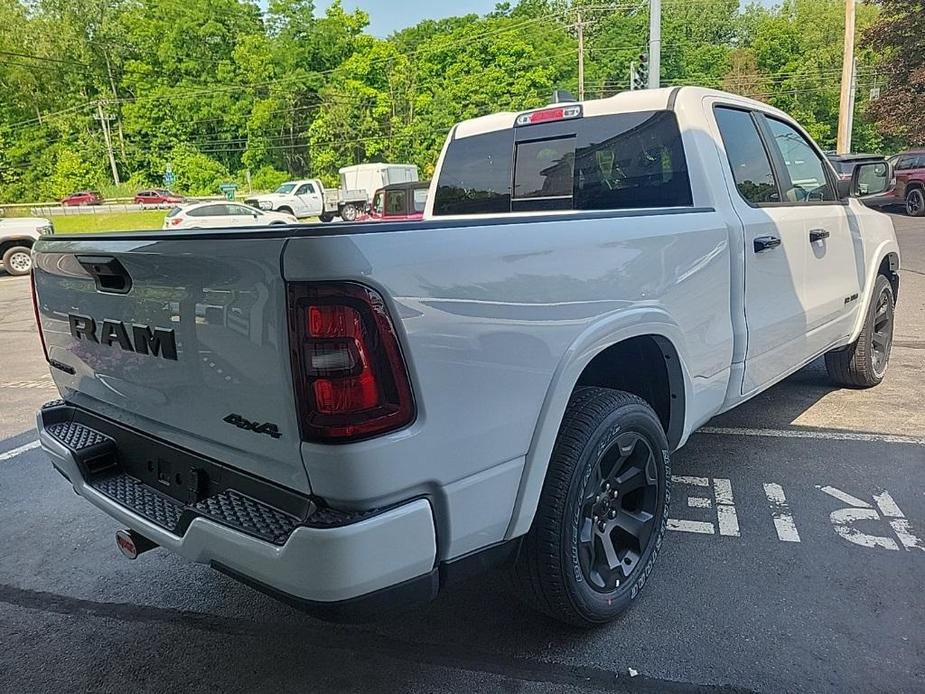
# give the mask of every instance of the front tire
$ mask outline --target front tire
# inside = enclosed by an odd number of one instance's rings
[[[8,274],[15,276],[20,276],[29,274],[32,270],[32,262],[31,251],[28,247],[22,246],[13,246],[4,253],[2,259],[2,265]]]
[[[525,537],[512,571],[522,597],[531,605],[559,621],[585,628],[608,622],[625,610],[640,593],[653,567],[666,530],[670,495],[670,463],[667,439],[657,415],[645,401],[628,393],[604,388],[584,387],[577,389],[568,404],[553,452],[532,527]]]
[[[915,188],[908,191],[906,196],[905,209],[908,216],[917,217],[925,216],[925,191],[919,188]]]
[[[329,223],[333,221],[333,214],[325,212],[319,215],[319,220],[323,223]]]
[[[875,282],[874,289],[862,329],[856,341],[842,349],[831,351],[825,354],[825,365],[829,376],[835,384],[846,387],[859,388],[869,388],[877,385],[882,381],[888,366],[892,343],[895,305],[895,300],[892,286],[886,276],[878,275]]]

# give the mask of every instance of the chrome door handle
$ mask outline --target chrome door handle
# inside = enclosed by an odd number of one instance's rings
[[[814,243],[829,238],[830,234],[829,230],[821,229],[813,229],[809,231],[809,239],[811,243]]]
[[[753,242],[754,252],[759,253],[781,246],[781,239],[774,236],[762,236],[760,237],[756,237]]]

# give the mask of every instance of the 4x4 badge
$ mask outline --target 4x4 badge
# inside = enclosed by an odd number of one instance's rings
[[[277,439],[281,437],[281,435],[276,424],[267,422],[262,424],[251,421],[238,414],[232,413],[223,418],[222,420],[239,428],[261,434],[265,434]]]

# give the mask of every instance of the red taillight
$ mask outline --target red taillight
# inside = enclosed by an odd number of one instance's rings
[[[406,426],[414,419],[414,405],[408,375],[393,324],[381,296],[372,289],[355,283],[344,282],[327,284],[299,283],[289,285],[290,336],[296,396],[303,439],[308,441],[345,442],[367,438]]]
[[[35,319],[38,332],[46,361],[49,362],[49,356],[42,328],[40,313],[36,289],[36,274],[37,270],[34,266],[31,276],[31,283],[32,301]]]
[[[169,224],[172,225],[179,225],[183,220],[183,218],[179,215],[178,215],[169,219]]]

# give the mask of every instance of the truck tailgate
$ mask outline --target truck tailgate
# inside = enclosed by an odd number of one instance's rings
[[[280,257],[286,238],[251,234],[233,234],[117,239],[79,237],[41,240],[36,244],[34,279],[41,325],[55,382],[67,401],[216,460],[299,491],[310,491],[300,452],[300,439],[291,375],[285,287],[280,272]]]

